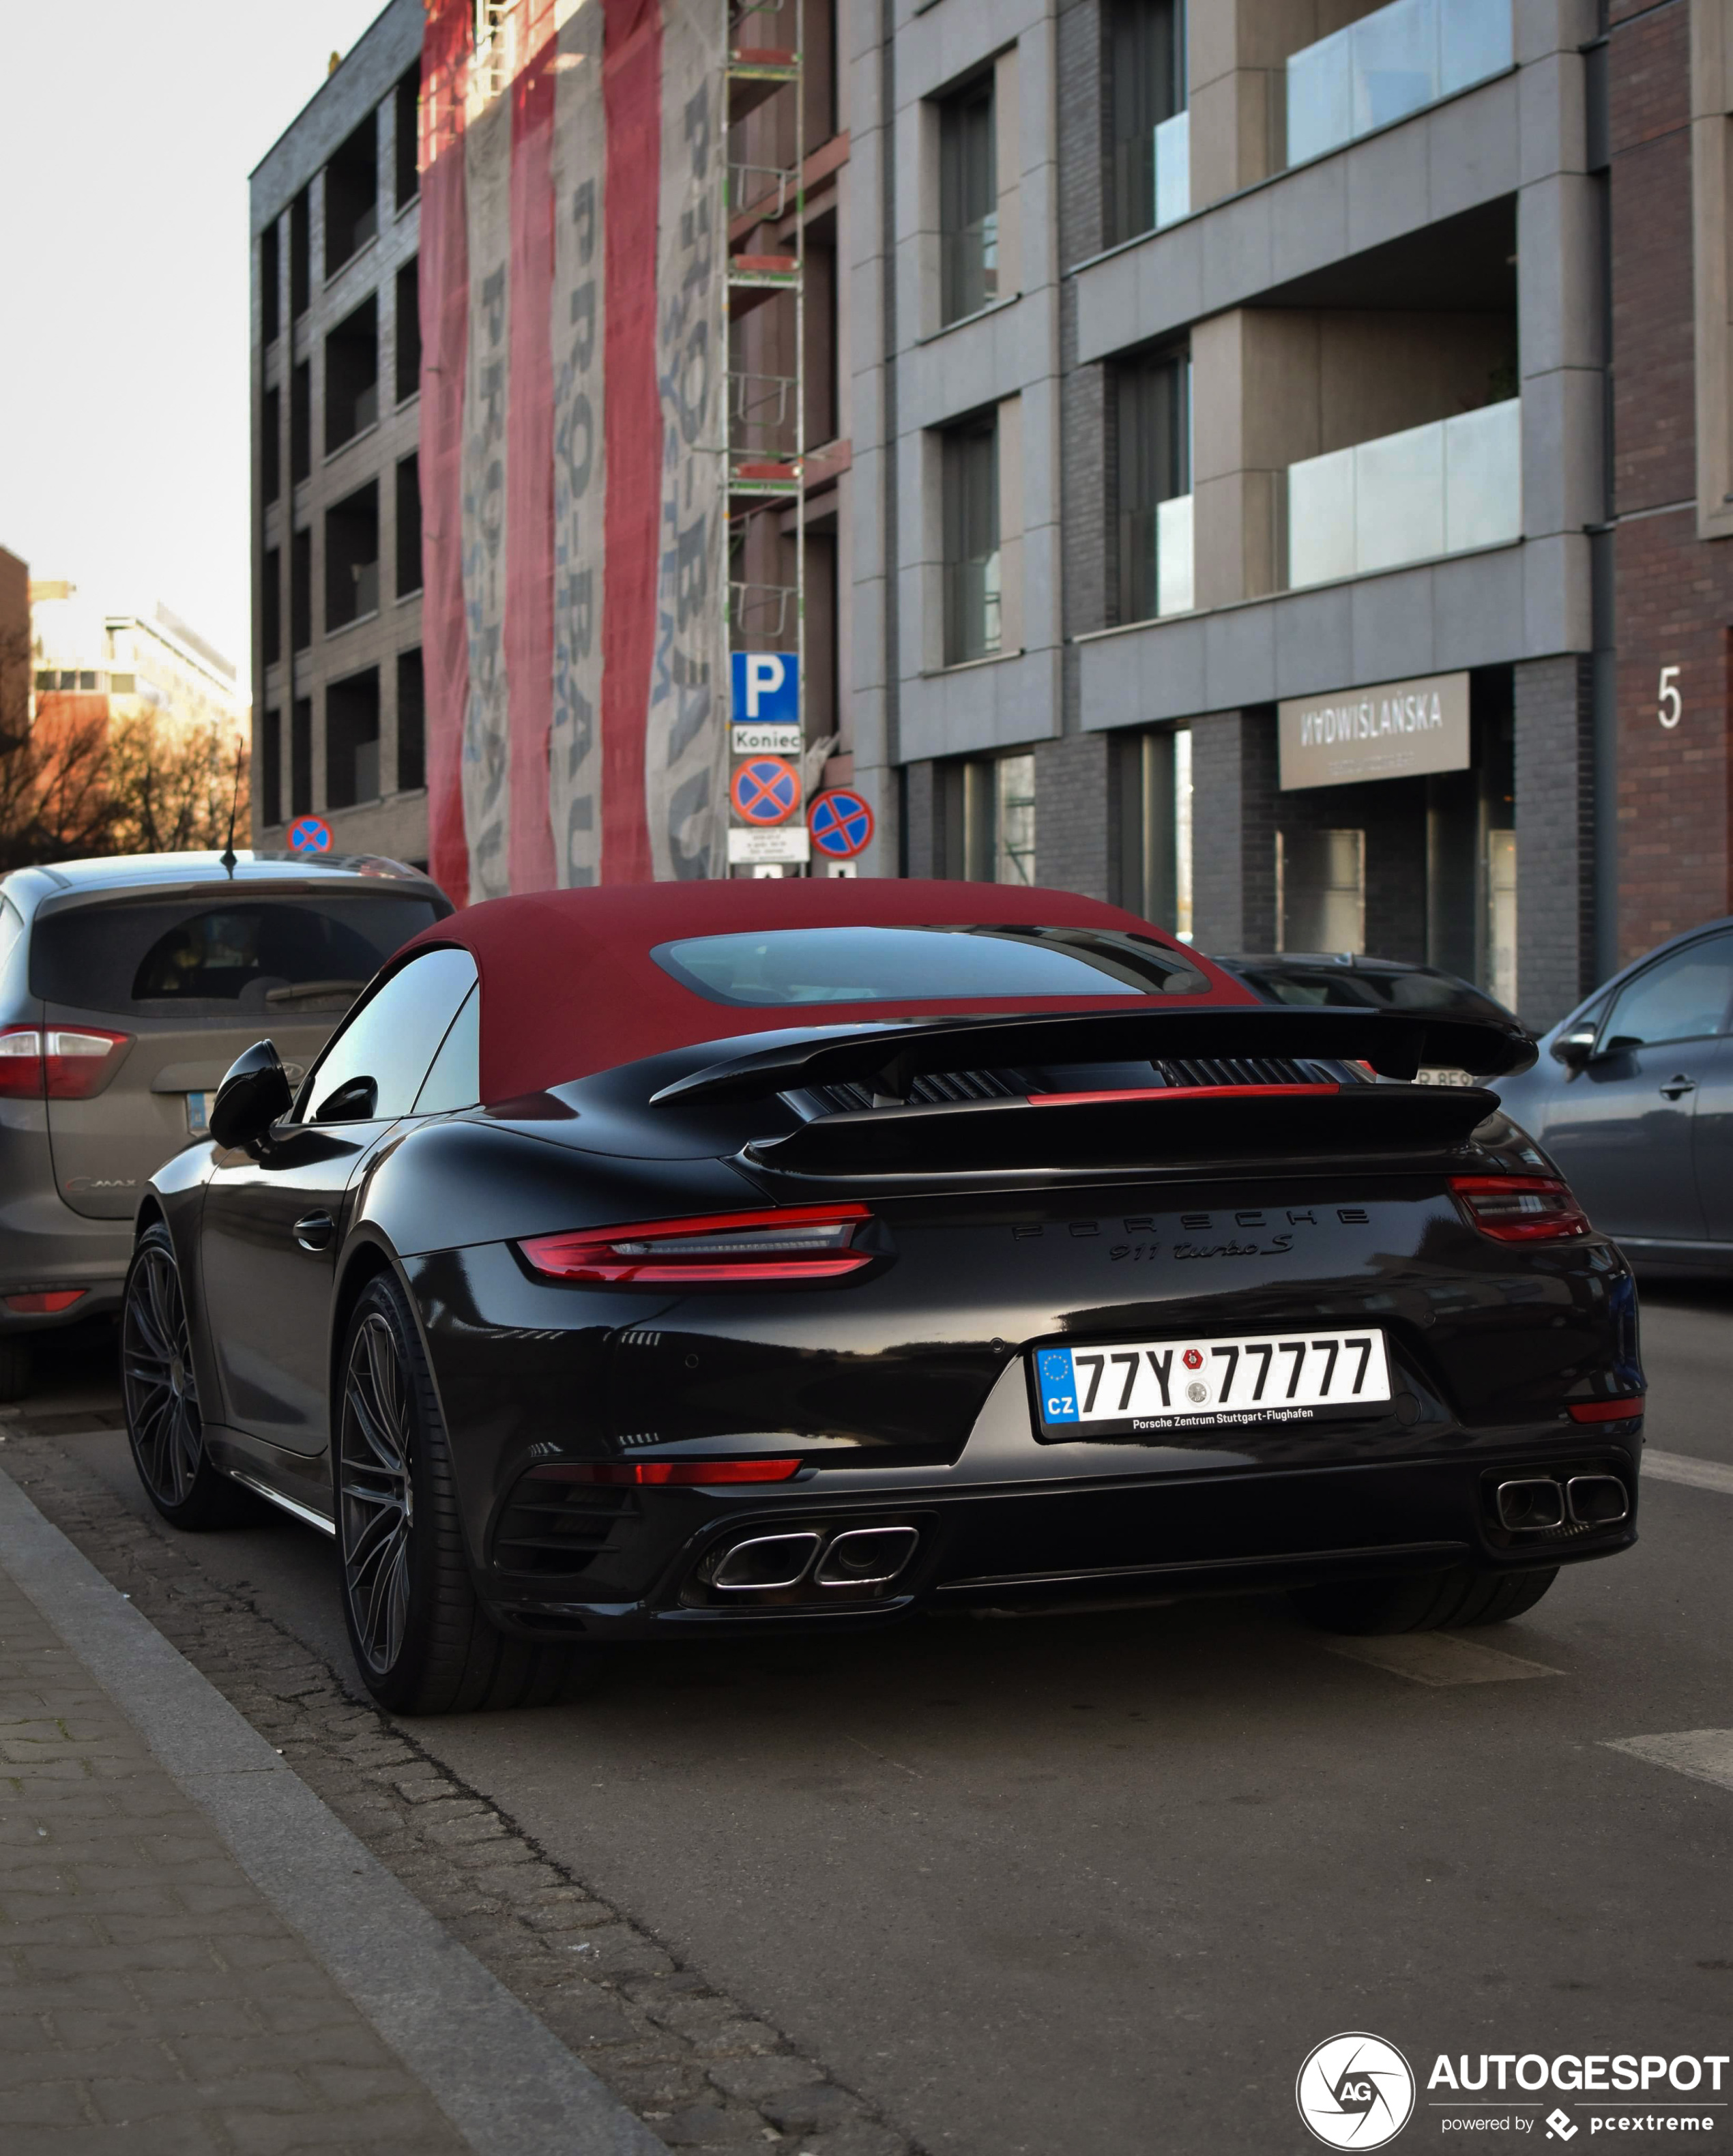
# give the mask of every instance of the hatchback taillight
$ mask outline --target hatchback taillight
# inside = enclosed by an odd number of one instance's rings
[[[555,1234],[526,1240],[518,1245],[531,1267],[550,1278],[576,1283],[713,1286],[834,1279],[856,1272],[873,1262],[874,1252],[858,1246],[872,1215],[864,1205],[842,1204],[792,1208],[666,1220]]]
[[[1489,1237],[1506,1243],[1579,1239],[1592,1233],[1591,1225],[1566,1184],[1554,1178],[1508,1176],[1462,1176],[1451,1178],[1450,1187],[1473,1226]]]
[[[27,1025],[0,1029],[0,1096],[79,1100],[96,1094],[106,1082],[133,1038],[128,1034],[91,1028],[44,1029]]]

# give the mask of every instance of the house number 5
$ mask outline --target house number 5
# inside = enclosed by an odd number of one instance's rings
[[[1682,714],[1682,698],[1676,681],[1681,669],[1677,664],[1662,666],[1659,671],[1658,719],[1663,729],[1671,730],[1679,725]]]

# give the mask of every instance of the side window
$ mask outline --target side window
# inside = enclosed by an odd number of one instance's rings
[[[1717,1034],[1723,1030],[1733,989],[1733,937],[1720,936],[1694,944],[1645,971],[1621,991],[1612,1008],[1602,1037],[1602,1052]]]
[[[301,1121],[329,1122],[391,1118],[410,1113],[444,1037],[478,978],[473,960],[466,951],[443,948],[418,956],[364,1004],[330,1044],[303,1087],[296,1113]]]
[[[479,1101],[479,987],[473,988],[441,1045],[412,1111],[418,1116],[474,1106]]]

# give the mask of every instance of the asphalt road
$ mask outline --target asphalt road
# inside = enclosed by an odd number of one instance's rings
[[[1367,1643],[1372,1661],[1300,1628],[1280,1600],[1228,1599],[1100,1615],[931,1621],[877,1641],[638,1650],[590,1700],[551,1711],[417,1723],[418,1738],[605,1895],[931,2147],[964,2156],[1103,2156],[1305,2149],[1293,2086],[1305,2052],[1337,2030],[1371,2030],[1402,2047],[1422,2082],[1405,2148],[1460,2143],[1424,2087],[1437,2054],[1733,2051],[1733,1792],[1607,1747],[1628,1737],[1733,1727],[1733,1616],[1726,1589],[1733,1496],[1649,1480],[1637,1550],[1565,1574],[1528,1620],[1452,1641]],[[1732,1465],[1733,1291],[1666,1286],[1644,1295],[1652,1447]],[[203,1538],[201,1560],[342,1666],[347,1656],[327,1542],[288,1523]],[[144,1511],[119,1433],[62,1440]],[[69,1352],[46,1382],[74,1419],[105,1400],[100,1374]],[[1520,2114],[1538,2143],[1552,2095]],[[1595,2133],[1594,2147],[1648,2146],[1652,2137]],[[1733,2131],[1726,2090],[1714,2130]]]

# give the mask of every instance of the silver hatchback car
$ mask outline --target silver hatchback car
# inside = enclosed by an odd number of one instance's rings
[[[437,885],[399,862],[356,857],[189,853],[90,860],[18,870],[0,880],[0,1399],[28,1390],[33,1334],[118,1310],[131,1248],[134,1213],[150,1177],[172,1153],[207,1136],[206,1107],[229,1063],[264,1034],[290,1065],[309,1065],[372,973],[408,938],[453,910]]]

